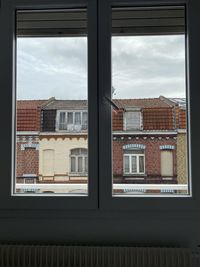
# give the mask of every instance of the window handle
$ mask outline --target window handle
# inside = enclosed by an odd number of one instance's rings
[[[119,108],[109,97],[105,96],[104,98],[104,102],[107,103],[108,103],[112,106],[114,110],[119,110]]]

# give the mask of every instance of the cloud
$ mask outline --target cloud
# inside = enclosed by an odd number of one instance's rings
[[[87,97],[87,43],[86,38],[78,38],[19,38],[17,42],[17,99],[42,99],[54,96],[59,99],[79,99]]]
[[[115,89],[115,97],[123,98],[144,97],[157,97],[160,95],[164,95],[170,97],[185,97],[185,41],[184,36],[149,36],[127,37],[113,37],[112,42],[112,61],[113,81],[113,85]]]
[[[185,97],[185,40],[183,35],[175,36],[162,36],[112,37],[112,59],[113,85],[115,89],[115,97],[123,98],[144,97],[156,97],[163,95],[170,97]],[[54,96],[58,99],[87,99],[87,41],[86,37],[68,38],[18,38],[17,43],[17,95],[18,99],[45,99]]]

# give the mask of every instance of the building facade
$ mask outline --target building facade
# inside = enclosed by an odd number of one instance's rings
[[[39,143],[40,123],[41,107],[45,100],[22,100],[17,102],[17,107],[16,130],[16,151],[15,155],[16,161],[16,183],[38,183],[39,165]]]
[[[180,104],[180,100],[174,99],[170,99],[160,96],[159,98],[139,99],[119,99],[113,100],[115,104],[116,108],[112,113],[112,127],[113,149],[112,147],[113,177],[114,183],[152,184],[161,183],[168,183],[172,184],[183,183],[187,183],[187,148],[186,141],[187,137],[186,132],[186,111],[184,105]],[[45,101],[18,101],[17,118],[18,131],[17,134],[17,182],[47,183],[86,183],[88,176],[88,114],[87,101],[83,100],[57,100],[53,97]]]

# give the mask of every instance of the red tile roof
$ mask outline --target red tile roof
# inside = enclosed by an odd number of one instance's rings
[[[48,100],[18,100],[17,103],[17,109],[36,109],[47,101]]]
[[[45,103],[47,101],[45,100],[21,100],[17,101],[17,131],[39,131],[40,129],[40,115],[41,105]]]
[[[173,104],[173,102],[163,97],[157,98],[131,99],[117,99],[113,100],[118,107],[120,108],[117,112],[113,112],[113,131],[123,131],[123,114],[125,109],[132,108],[140,108],[143,115],[143,130],[171,130],[177,128],[186,128],[186,112]],[[55,99],[48,100],[21,100],[17,101],[17,131],[40,131],[40,117],[41,109],[46,108],[46,106],[53,105]],[[58,105],[57,109],[59,109],[58,101],[55,103]],[[64,103],[65,99],[61,102]],[[176,118],[176,123],[174,121]]]
[[[124,113],[122,109],[120,110],[116,111],[118,112],[113,112],[112,115],[112,127],[113,131],[123,131],[123,113]]]
[[[155,107],[157,108],[144,108],[143,111],[143,129],[146,130],[171,130],[175,129],[174,121],[173,116],[174,118],[173,109],[169,107],[167,108]]]
[[[187,125],[186,112],[186,110],[184,109],[179,109],[179,123],[178,128],[181,129],[186,129]]]
[[[113,99],[114,103],[120,108],[124,108],[125,109],[129,107],[144,108],[153,108],[158,107],[162,108],[163,107],[167,107],[172,106],[168,104],[167,101],[162,100],[166,98],[162,97],[159,97],[161,98],[152,98],[134,99]]]

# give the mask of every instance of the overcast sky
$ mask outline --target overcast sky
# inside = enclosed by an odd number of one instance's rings
[[[184,36],[144,36],[140,37],[113,37],[112,42],[112,59],[113,85],[115,89],[113,98],[144,98],[157,97],[161,95],[168,97],[185,97],[185,61]],[[68,38],[18,38],[17,45],[17,99],[47,99],[53,96],[59,99],[87,99],[87,40],[83,37]]]

